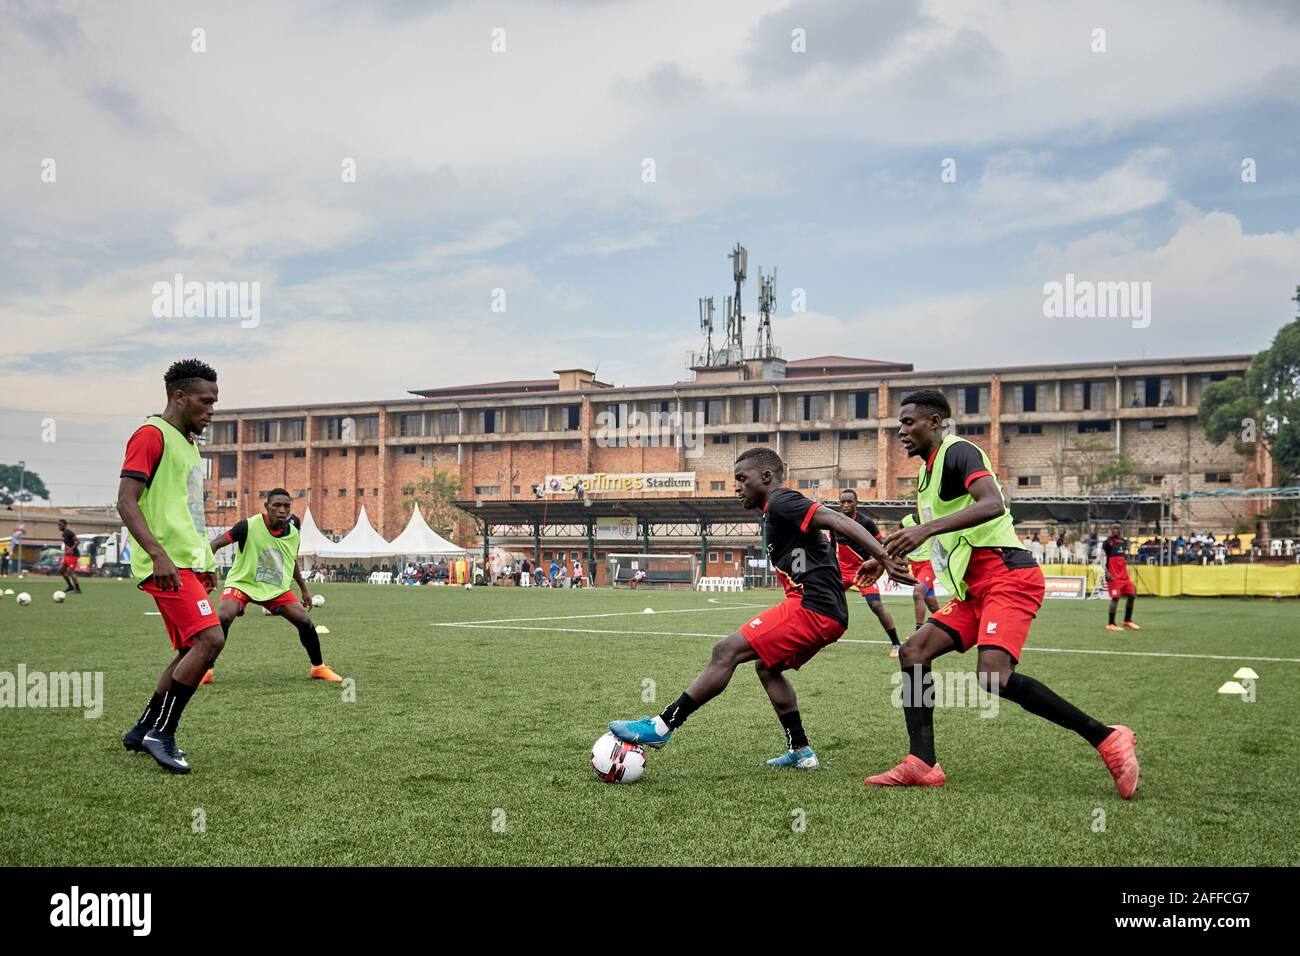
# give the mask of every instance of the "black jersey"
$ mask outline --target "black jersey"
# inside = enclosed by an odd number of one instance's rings
[[[847,540],[841,539],[832,531],[831,541],[836,550],[837,557],[842,570],[846,565],[853,564],[855,568],[870,556],[859,550],[857,545]],[[878,527],[872,519],[857,511],[850,517],[876,539],[880,539],[881,535]]]
[[[799,595],[805,608],[833,619],[847,627],[848,611],[841,584],[839,567],[829,539],[811,525],[812,515],[820,505],[794,490],[781,487],[770,494],[764,507],[764,520],[769,561],[779,576],[788,597]]]

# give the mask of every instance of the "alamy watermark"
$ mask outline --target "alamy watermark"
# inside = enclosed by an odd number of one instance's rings
[[[260,324],[260,281],[201,282],[197,281],[186,281],[182,273],[176,273],[171,282],[155,282],[151,289],[153,296],[152,313],[155,318],[239,318],[241,328],[257,328]]]
[[[901,670],[892,674],[890,680],[893,690],[891,701],[894,707],[915,706],[953,708],[977,708],[980,717],[993,718],[998,714],[1000,698],[995,675],[984,676],[976,672],[936,672],[924,673],[920,664],[911,667],[910,680],[904,679],[909,675]]]
[[[686,457],[693,458],[703,454],[705,414],[686,411],[661,411],[650,414],[637,410],[629,410],[628,404],[619,404],[615,410],[604,409],[596,415],[595,441],[598,447],[605,448],[639,447],[644,448],[684,448]]]
[[[1052,281],[1045,283],[1042,290],[1044,296],[1043,315],[1048,318],[1122,318],[1132,320],[1132,328],[1146,328],[1150,326],[1152,315],[1152,282],[1122,281],[1100,282],[1076,279],[1075,273],[1067,273],[1064,282]]]
[[[19,664],[16,672],[0,671],[0,708],[69,709],[82,709],[87,720],[102,717],[104,698],[104,672],[56,672],[28,671],[25,664]]]

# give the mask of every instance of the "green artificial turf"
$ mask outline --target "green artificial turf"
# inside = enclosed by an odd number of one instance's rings
[[[326,662],[355,682],[353,703],[339,686],[312,680],[294,628],[255,609],[236,622],[213,683],[196,693],[177,735],[195,770],[184,778],[164,773],[147,755],[125,753],[119,739],[142,709],[171,651],[151,600],[128,583],[93,580],[61,606],[50,601],[58,580],[9,577],[0,586],[32,592],[31,607],[0,598],[0,671],[96,671],[104,673],[104,716],[92,720],[71,709],[0,709],[0,865],[602,865],[758,864],[767,865],[1297,865],[1295,758],[1300,744],[1300,603],[1262,600],[1138,600],[1139,633],[1108,633],[1103,602],[1049,601],[1035,624],[1021,668],[1104,722],[1136,729],[1143,784],[1132,802],[1121,801],[1098,755],[1080,739],[1005,702],[992,720],[969,708],[937,711],[936,746],[950,782],[936,791],[863,788],[863,776],[890,768],[907,751],[902,712],[890,704],[897,664],[885,652],[884,636],[874,618],[854,595],[849,633],[793,677],[806,727],[824,765],[816,772],[774,771],[763,762],[783,749],[782,732],[749,665],[649,761],[644,779],[632,786],[602,785],[589,770],[590,748],[609,720],[656,712],[679,694],[705,664],[711,644],[779,597],[777,591],[722,594],[322,585],[327,604],[312,615],[332,632],[322,638]],[[1253,703],[1215,692],[1244,663],[1258,672]],[[1226,656],[1227,660],[1044,652],[1051,648]],[[935,665],[940,674],[974,667],[973,655],[948,655]],[[902,635],[912,631],[911,601],[890,601]],[[515,618],[477,628],[434,625]]]

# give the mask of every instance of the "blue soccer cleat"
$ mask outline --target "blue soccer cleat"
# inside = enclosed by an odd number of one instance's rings
[[[805,746],[797,750],[790,750],[780,756],[768,760],[767,764],[772,767],[783,768],[810,769],[818,769],[820,765],[816,754],[810,746]]]
[[[611,721],[608,725],[608,730],[621,740],[658,749],[664,746],[671,737],[671,730],[660,733],[657,727],[658,717],[648,716],[635,721]]]

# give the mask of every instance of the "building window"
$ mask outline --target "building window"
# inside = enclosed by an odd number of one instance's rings
[[[417,454],[417,446],[402,446],[402,454],[407,455],[413,456]]]
[[[960,436],[981,436],[985,434],[986,430],[986,426],[982,425],[957,425],[957,434]]]
[[[304,417],[303,419],[297,419],[285,420],[281,422],[280,433],[280,440],[298,442],[304,441],[306,436],[306,421]]]
[[[293,497],[296,499],[302,499],[305,495],[305,489],[295,489],[293,492]]]
[[[985,413],[988,403],[988,386],[969,386],[958,389],[959,409],[961,413],[973,415]]]
[[[459,416],[457,411],[444,411],[438,413],[438,431],[440,435],[446,436],[458,434],[459,430]]]
[[[279,420],[257,420],[250,422],[253,433],[252,442],[264,443],[275,442],[279,440]]]
[[[511,495],[519,495],[521,491],[521,486],[517,485],[513,485],[511,488]]]
[[[414,490],[412,486],[405,486],[401,489],[401,493],[403,497],[409,497],[413,496]]]
[[[365,496],[365,492],[364,488],[357,488],[356,493],[357,497]]]
[[[1155,485],[1159,485],[1163,484],[1164,478],[1164,474],[1152,474],[1147,477],[1147,483]]]
[[[1046,386],[1040,386],[1035,383],[1025,383],[1014,386],[1015,412],[1034,412],[1039,410],[1039,389]]]
[[[859,439],[859,430],[846,430],[839,433],[839,437],[843,440],[853,441]]]
[[[877,480],[874,478],[869,478],[865,479],[857,479],[857,488],[874,489],[877,487]]]
[[[345,447],[339,448],[340,457],[348,457],[349,449]]]
[[[218,456],[218,476],[222,479],[237,477],[238,469],[237,465],[238,459],[238,453],[223,453]]]
[[[581,412],[581,405],[570,405],[564,407],[565,420],[565,430],[576,430],[580,428]]]
[[[1226,484],[1231,483],[1232,477],[1230,473],[1206,473],[1204,477],[1205,483],[1221,483]]]
[[[267,498],[268,490],[258,490],[258,498],[263,499]]]
[[[478,447],[481,452],[496,452],[500,451],[500,443],[492,442],[481,443]]]
[[[730,436],[725,434],[716,434],[710,437],[713,445],[725,445],[730,443]]]
[[[877,393],[869,391],[859,391],[851,394],[854,419],[866,419],[876,417],[876,406],[878,399]]]
[[[838,483],[838,488],[841,490],[846,490],[855,489],[857,486],[857,479],[840,479]]]
[[[917,477],[901,477],[897,479],[897,484],[900,490],[916,488],[917,482]]]
[[[519,409],[519,430],[523,432],[539,432],[544,430],[544,409],[540,407],[532,407]]]
[[[799,433],[799,440],[802,442],[820,442],[820,432],[813,431],[815,432],[805,432]]]
[[[725,551],[723,554],[723,560],[726,562],[734,562],[734,553],[731,551]]]
[[[500,486],[474,486],[474,492],[475,496],[493,496],[500,495],[501,491]]]
[[[761,445],[766,444],[769,440],[769,435],[761,433],[746,434],[746,440],[748,443]]]
[[[258,455],[259,460],[270,460],[274,459],[274,452],[260,452]]]
[[[1018,487],[1041,487],[1041,476],[1034,475],[1032,476],[1018,476],[1017,481]]]
[[[577,439],[573,440],[568,440],[563,443],[563,448],[566,450],[581,450],[582,444],[581,439]]]
[[[798,488],[801,490],[807,490],[819,488],[819,481],[815,479],[800,479],[798,482]]]
[[[1103,409],[1107,407],[1108,386],[1106,382],[1080,382],[1073,385],[1074,394],[1075,410],[1086,410]]]
[[[1138,423],[1140,430],[1167,430],[1169,424],[1167,420],[1143,420]]]
[[[292,458],[305,458],[306,454],[306,449],[292,449]]]
[[[1022,435],[1031,434],[1042,434],[1042,424],[1022,424],[1017,426],[1017,433]]]
[[[725,492],[726,488],[726,481],[710,481],[710,490],[717,492]]]
[[[346,497],[347,493],[345,488],[338,488],[338,497]]]
[[[705,425],[719,424],[723,423],[724,413],[723,400],[719,399],[697,400],[697,414],[703,414]]]
[[[1077,424],[1077,431],[1079,434],[1102,433],[1111,431],[1111,423],[1108,419],[1107,421],[1089,422],[1081,422]]]
[[[398,434],[402,437],[420,436],[424,434],[424,417],[422,413],[404,413],[398,416]]]
[[[760,423],[769,423],[773,421],[773,400],[771,396],[761,396],[750,399],[750,422]]]
[[[478,431],[483,434],[491,434],[496,432],[498,419],[496,409],[484,409],[479,411],[477,416],[478,426]]]
[[[531,445],[531,450],[536,451],[546,451],[546,442],[532,442]]]
[[[237,442],[237,435],[238,433],[237,422],[231,421],[226,422],[220,422],[212,424],[212,442],[218,444],[233,444]]]
[[[826,419],[825,410],[825,394],[806,394],[798,396],[798,404],[801,420],[822,420]]]

